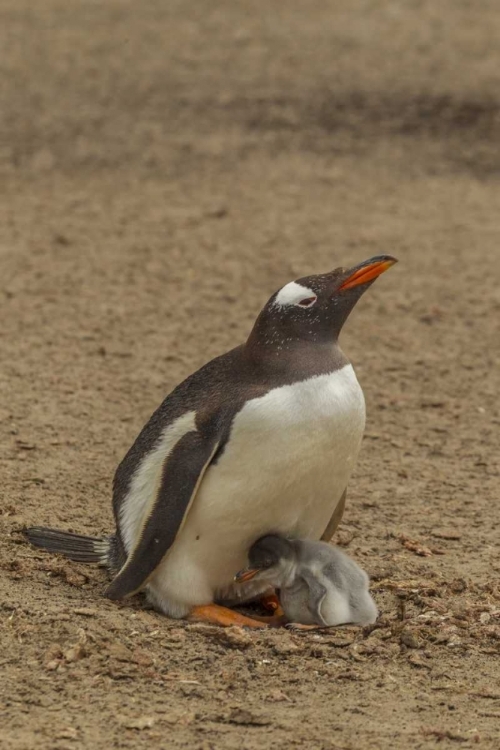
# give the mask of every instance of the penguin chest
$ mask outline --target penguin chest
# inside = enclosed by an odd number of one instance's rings
[[[318,540],[323,533],[343,493],[355,464],[364,430],[365,410],[363,395],[351,365],[347,365],[340,370],[272,390],[262,397],[248,401],[234,419],[229,439],[217,463],[208,469],[183,526],[165,563],[180,565],[182,559],[202,568],[214,590],[219,591],[230,585],[235,572],[246,564],[248,549],[259,536],[271,532]]]

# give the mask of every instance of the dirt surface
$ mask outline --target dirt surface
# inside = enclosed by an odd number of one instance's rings
[[[18,749],[141,748],[248,749],[303,747],[349,750],[500,747],[499,377],[500,305],[500,9],[496,0],[285,2],[78,0],[3,0],[0,6],[0,119],[1,476],[1,747]],[[395,254],[401,262],[372,288],[352,315],[342,339],[367,396],[367,434],[337,541],[369,571],[382,616],[375,630],[347,628],[325,633],[249,632],[175,622],[146,609],[140,598],[120,606],[103,598],[106,572],[45,555],[26,546],[16,532],[24,524],[43,524],[97,534],[112,530],[110,490],[114,469],[149,415],[176,383],[213,356],[243,341],[260,307],[274,290],[295,277],[353,263],[381,252]]]

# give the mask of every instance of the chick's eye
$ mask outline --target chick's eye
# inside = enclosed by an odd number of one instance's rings
[[[314,297],[310,297],[300,300],[298,303],[298,305],[305,308],[310,307],[316,302],[317,298],[316,296],[312,296]]]

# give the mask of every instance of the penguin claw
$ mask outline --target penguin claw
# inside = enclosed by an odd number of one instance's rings
[[[270,617],[263,616],[263,617],[259,616],[255,616],[255,618],[264,623],[271,628],[275,628],[286,627],[287,621],[284,615],[276,614]]]
[[[321,626],[315,625],[309,625],[293,622],[289,622],[285,626],[288,630],[297,631],[305,631],[318,630],[322,629]]]

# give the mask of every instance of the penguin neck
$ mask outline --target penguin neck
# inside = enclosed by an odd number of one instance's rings
[[[268,374],[285,382],[305,379],[337,370],[350,363],[341,349],[336,339],[315,341],[303,339],[283,339],[279,340],[259,335],[258,329],[254,328],[243,348],[243,355],[246,363],[263,374]]]
[[[280,587],[285,588],[291,587],[294,583],[297,577],[298,573],[298,563],[295,557],[287,561],[282,561],[281,566],[281,578]]]
[[[276,588],[287,588],[292,586],[297,576],[297,562],[294,556],[285,556],[280,558],[279,562],[270,568],[264,571],[263,579],[265,579],[268,584]]]

